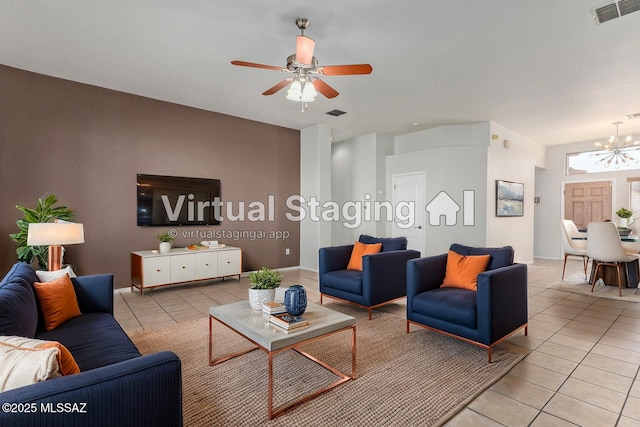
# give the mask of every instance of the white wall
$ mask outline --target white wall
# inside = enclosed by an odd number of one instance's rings
[[[541,205],[536,208],[535,233],[536,237],[534,251],[536,257],[559,259],[562,258],[562,254],[560,234],[560,221],[564,216],[564,201],[563,192],[565,184],[573,182],[604,181],[612,181],[612,219],[616,219],[615,211],[622,207],[629,207],[629,188],[626,177],[640,177],[640,170],[630,171],[618,171],[573,175],[565,175],[565,162],[566,154],[584,151],[591,151],[597,148],[594,141],[587,141],[578,143],[549,146],[546,153],[546,169],[537,171],[536,176],[537,193],[542,199]],[[640,234],[638,221],[633,227],[635,234]],[[636,244],[636,249],[640,249],[640,244]],[[638,216],[640,212],[634,213],[634,217]]]
[[[392,200],[392,194],[387,194],[386,178],[387,180],[386,167],[386,162],[387,156],[394,154],[394,137],[388,135],[376,134],[376,146],[377,150],[376,159],[377,164],[376,185],[376,195],[375,200],[381,202]],[[376,222],[376,232],[372,235],[379,236],[391,236],[391,234],[387,234],[387,223],[383,222]]]
[[[392,175],[397,174],[419,172],[424,172],[426,177],[424,198],[425,206],[417,208],[424,209],[442,190],[462,208],[464,190],[473,191],[475,204],[474,225],[470,226],[463,225],[462,210],[458,211],[456,225],[448,226],[441,220],[438,225],[430,225],[428,213],[425,212],[425,249],[423,256],[433,255],[446,252],[451,244],[456,242],[475,246],[484,245],[486,240],[486,206],[487,194],[485,182],[487,171],[487,151],[489,136],[489,124],[445,126],[395,137],[395,154],[387,157],[387,192],[391,200]]]
[[[399,154],[425,150],[431,148],[457,146],[487,146],[488,142],[489,122],[485,122],[472,125],[462,125],[442,126],[399,136],[395,138],[395,146],[394,153]]]
[[[386,228],[384,222],[368,221],[364,220],[367,201],[372,203],[377,200],[385,200],[385,177],[386,155],[391,153],[393,149],[393,138],[373,133],[331,145],[332,147],[331,163],[332,171],[332,200],[343,206],[347,203],[360,203],[362,209],[359,222],[353,219],[336,221],[332,222],[332,245],[352,244],[362,234],[385,237]],[[356,210],[350,209],[350,214],[354,214]]]
[[[332,148],[332,200],[336,202],[342,207],[347,203],[355,202],[362,204],[365,199],[365,195],[374,199],[376,192],[376,134],[372,133],[339,143],[333,143]],[[359,219],[350,219],[352,214],[357,215],[355,208],[350,209],[348,222],[346,217],[332,223],[332,240],[334,245],[350,244],[357,240],[360,234],[376,235],[375,224],[362,221],[362,214]]]
[[[534,244],[533,234],[535,213],[533,206],[536,167],[544,166],[545,147],[494,122],[485,122],[472,125],[445,126],[395,137],[395,155],[387,158],[387,185],[390,192],[391,174],[419,171],[425,171],[427,178],[425,197],[427,205],[440,191],[444,191],[460,204],[463,190],[473,190],[475,194],[475,226],[463,226],[460,211],[458,224],[451,227],[426,225],[426,254],[443,253],[453,241],[471,245],[499,246],[510,245],[514,247],[516,262],[533,262]],[[495,183],[498,179],[525,183],[525,208],[523,217],[495,217]],[[504,139],[511,141],[511,149],[504,148]]]
[[[461,211],[455,226],[429,226],[426,214],[426,250],[423,256],[445,252],[453,241],[470,245],[495,246],[510,245],[514,247],[517,262],[532,262],[534,252],[534,232],[539,230],[537,217],[541,210],[533,205],[533,195],[541,195],[545,206],[545,194],[537,191],[538,180],[535,169],[545,166],[545,147],[494,122],[485,122],[472,125],[444,126],[395,137],[373,134],[330,145],[330,128],[322,124],[301,131],[301,193],[305,196],[316,194],[320,201],[333,201],[339,204],[349,201],[363,201],[365,194],[371,195],[373,200],[392,202],[392,175],[422,171],[426,175],[425,198],[426,205],[443,190],[460,205],[465,190],[474,191],[474,226],[463,226]],[[364,223],[351,230],[340,223],[303,221],[301,225],[301,267],[317,269],[317,251],[319,247],[351,243],[362,233],[380,236],[392,236],[391,222]],[[525,184],[525,213],[523,217],[495,218],[495,179],[521,182]],[[502,142],[507,138],[511,143],[511,149],[505,149]]]
[[[300,168],[301,172],[300,195],[308,201],[312,196],[321,201],[331,200],[331,131],[328,125],[316,125],[301,131],[301,161]],[[325,222],[312,220],[307,208],[307,216],[300,224],[300,266],[317,272],[318,266],[318,249],[327,246],[331,246],[331,224]]]
[[[393,175],[397,174],[417,172],[424,172],[426,177],[424,197],[425,206],[417,206],[416,209],[424,209],[441,191],[445,191],[458,205],[462,206],[463,191],[468,190],[474,191],[475,197],[475,226],[464,226],[462,219],[462,210],[457,213],[456,225],[448,226],[442,221],[437,225],[429,225],[429,218],[426,212],[424,225],[425,235],[424,256],[434,255],[446,252],[452,243],[456,242],[470,245],[484,245],[485,239],[486,201],[486,190],[484,177],[486,173],[486,159],[487,151],[486,147],[441,147],[390,156],[387,159],[387,191],[390,196],[392,191],[391,184]]]
[[[492,247],[510,245],[514,248],[516,261],[526,263],[533,263],[534,251],[534,223],[538,211],[533,202],[536,189],[535,169],[545,165],[545,147],[494,122],[490,122],[490,143],[488,151],[487,172],[486,178],[487,200],[486,245]],[[524,215],[520,217],[497,217],[495,213],[496,180],[504,180],[524,183]],[[509,141],[511,148],[505,148],[505,140]]]

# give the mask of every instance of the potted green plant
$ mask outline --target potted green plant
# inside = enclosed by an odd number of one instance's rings
[[[39,268],[43,270],[47,268],[48,253],[48,246],[28,246],[27,241],[29,224],[34,223],[48,223],[58,219],[63,220],[70,220],[73,216],[72,211],[65,206],[61,206],[53,207],[59,201],[55,195],[48,195],[38,199],[35,210],[21,205],[16,205],[16,208],[24,214],[24,218],[18,220],[16,223],[19,229],[18,233],[9,234],[10,238],[19,244],[16,251],[18,261],[22,261],[31,264],[34,260],[38,261]]]
[[[170,251],[171,249],[171,243],[175,238],[171,236],[168,232],[164,232],[157,235],[156,234],[156,238],[160,241],[159,248],[160,253],[165,253]]]
[[[249,273],[249,280],[252,286],[249,290],[249,298],[250,304],[253,309],[260,310],[262,309],[262,303],[268,301],[274,301],[276,289],[280,286],[282,279],[282,274],[277,271],[270,269],[266,267],[262,267],[260,270]]]
[[[631,232],[630,225],[632,225],[634,221],[633,219],[629,220],[631,217],[632,219],[633,212],[623,207],[616,211],[616,215],[620,218],[618,226],[619,232],[622,231],[621,235],[626,232],[627,235]]]

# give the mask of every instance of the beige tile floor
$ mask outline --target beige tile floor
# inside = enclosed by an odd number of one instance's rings
[[[501,345],[515,351],[526,353],[527,357],[500,380],[474,400],[446,425],[452,426],[640,426],[640,380],[637,375],[640,364],[640,304],[568,293],[550,288],[560,279],[562,266],[561,261],[537,259],[529,268],[529,335],[518,334]],[[248,278],[237,279],[154,289],[141,295],[123,289],[116,293],[115,316],[127,333],[164,327],[207,316],[209,306],[247,299]],[[316,274],[307,270],[293,269],[284,271],[283,287],[303,282],[312,301],[319,301]],[[565,280],[584,282],[580,260],[569,260]],[[381,309],[404,317],[405,304],[387,305]]]

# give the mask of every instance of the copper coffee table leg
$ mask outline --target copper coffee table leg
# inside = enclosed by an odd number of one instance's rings
[[[212,314],[210,308],[209,323],[209,365],[212,366],[223,362],[235,357],[260,349],[267,353],[269,366],[268,367],[268,419],[270,420],[276,417],[292,408],[317,396],[347,381],[355,379],[356,375],[356,325],[346,326],[311,338],[303,339],[296,343],[271,351],[234,327]],[[295,400],[276,409],[273,408],[274,398],[274,380],[273,359],[277,354],[289,350],[293,350],[312,361],[315,362],[339,377],[337,381],[301,398]],[[296,347],[315,341],[324,339],[332,335],[348,331],[350,329],[352,333],[351,344],[351,374],[350,376],[306,353]],[[215,320],[252,343],[254,347],[226,356],[215,359],[213,348],[213,320]],[[350,318],[348,319],[355,323],[355,319]],[[237,305],[238,303],[229,305]]]
[[[352,330],[351,360],[352,364],[351,371],[351,376],[345,374],[335,368],[307,353],[296,348],[291,348],[301,355],[325,368],[340,378],[336,381],[311,393],[281,407],[274,411],[272,407],[273,399],[273,383],[272,356],[281,351],[275,352],[269,352],[269,385],[268,408],[268,419],[270,420],[286,412],[296,406],[312,399],[323,393],[332,389],[345,382],[355,379],[356,375],[356,325],[347,328]]]
[[[268,420],[273,420],[273,353],[269,351],[268,356]]]
[[[251,348],[216,359],[214,359],[213,352],[213,326],[212,326],[214,318],[213,316],[209,316],[209,367],[223,362],[228,360],[248,353],[256,350],[261,347],[256,346]],[[221,322],[220,323],[226,326],[228,326]]]

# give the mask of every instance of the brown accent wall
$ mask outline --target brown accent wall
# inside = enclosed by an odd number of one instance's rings
[[[286,197],[300,192],[300,136],[298,131],[64,80],[7,67],[0,65],[0,278],[15,261],[15,243],[7,235],[17,230],[15,223],[22,215],[14,206],[20,204],[34,207],[39,196],[54,194],[75,213],[75,220],[85,225],[85,244],[68,246],[65,259],[78,274],[114,273],[117,288],[129,286],[130,251],[157,248],[156,234],[170,227],[137,227],[136,222],[136,173],[221,179],[222,201],[233,203],[235,215],[240,202],[261,201],[266,204],[269,194],[274,196],[275,221],[226,221],[218,226],[180,227],[174,246],[179,247],[210,239],[200,238],[215,231],[243,232],[239,239],[217,239],[222,243],[241,247],[243,251],[243,271],[253,270],[265,266],[275,268],[299,265],[299,223],[286,220]],[[250,232],[267,232],[280,231],[289,233],[286,240],[249,236]],[[290,248],[290,255],[285,255],[285,248]]]

